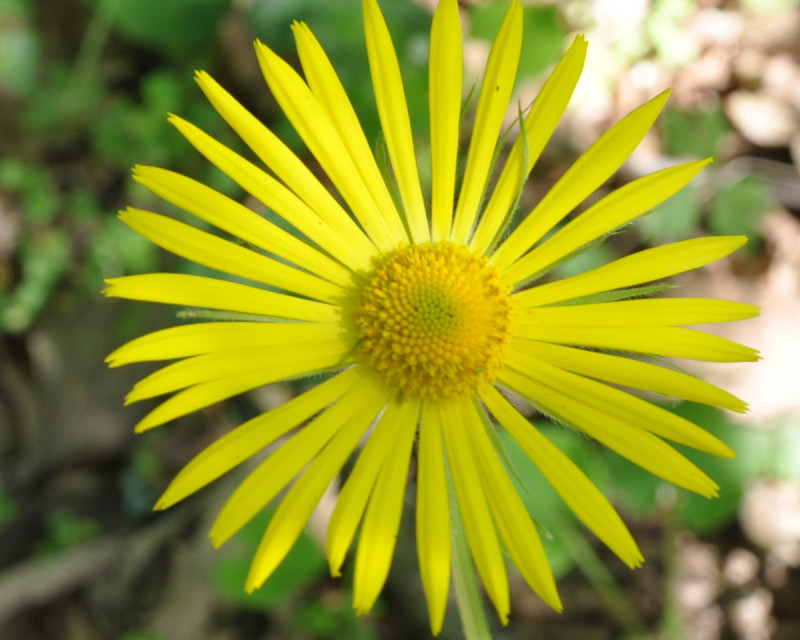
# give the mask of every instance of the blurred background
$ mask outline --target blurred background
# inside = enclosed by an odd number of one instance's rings
[[[6,640],[393,639],[430,636],[414,553],[413,512],[406,513],[390,580],[373,613],[357,619],[350,609],[350,579],[330,580],[319,544],[335,486],[293,553],[263,589],[248,597],[241,587],[268,513],[220,551],[212,551],[206,532],[243,469],[167,512],[154,514],[151,506],[179,467],[232,426],[295,395],[301,387],[271,386],[134,438],[131,427],[153,405],[122,408],[123,396],[151,366],[108,371],[102,360],[113,348],[141,333],[175,323],[175,309],[101,299],[102,278],[160,270],[195,272],[196,268],[160,251],[116,220],[116,211],[129,204],[166,213],[171,209],[131,181],[130,166],[140,162],[180,170],[242,200],[237,187],[202,160],[166,121],[168,111],[181,115],[238,150],[243,149],[193,83],[193,70],[205,69],[304,156],[306,152],[270,96],[258,69],[251,42],[259,37],[293,64],[297,62],[289,24],[296,19],[308,22],[334,61],[371,141],[380,136],[356,0],[0,0],[0,636]],[[576,33],[584,33],[590,43],[586,69],[563,121],[536,168],[520,207],[527,212],[585,148],[622,115],[669,86],[675,90],[656,127],[606,190],[677,161],[713,155],[717,161],[689,186],[625,232],[560,268],[563,276],[638,249],[703,234],[746,234],[750,242],[730,259],[677,279],[683,294],[721,297],[762,305],[761,317],[712,330],[762,350],[763,362],[739,366],[685,366],[749,401],[752,411],[742,417],[683,402],[671,407],[729,442],[739,455],[734,461],[692,456],[722,487],[720,499],[708,501],[674,489],[572,433],[542,423],[541,429],[583,467],[619,508],[647,557],[644,567],[632,573],[578,526],[523,456],[509,452],[531,487],[528,506],[549,536],[547,544],[566,612],[552,613],[512,574],[512,622],[494,638],[740,640],[800,639],[800,335],[800,3],[796,0],[569,0],[562,2],[525,1],[525,39],[517,96],[526,107]],[[425,180],[427,159],[427,47],[432,1],[384,0],[382,4],[400,56]],[[468,87],[477,82],[507,2],[462,2]],[[461,637],[453,602],[441,638]]]

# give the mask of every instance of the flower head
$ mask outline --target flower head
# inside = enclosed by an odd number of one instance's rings
[[[434,633],[442,627],[451,566],[449,475],[476,569],[503,622],[509,614],[509,593],[502,545],[526,581],[551,607],[562,608],[537,531],[505,468],[490,432],[493,418],[519,444],[581,520],[631,568],[643,558],[617,513],[583,473],[513,407],[502,391],[516,394],[544,413],[579,430],[667,481],[709,497],[718,492],[715,483],[665,441],[673,441],[722,456],[733,455],[728,447],[696,425],[619,387],[652,392],[743,412],[745,404],[725,391],[642,356],[668,356],[725,362],[757,359],[754,350],[684,326],[736,320],[756,315],[754,306],[710,299],[646,298],[648,284],[720,259],[744,244],[742,237],[697,238],[642,251],[585,273],[543,284],[538,281],[555,264],[667,199],[690,181],[709,160],[689,162],[641,178],[604,197],[565,224],[566,217],[618,169],[655,121],[668,96],[661,93],[614,125],[569,170],[510,234],[504,235],[523,184],[562,115],[583,66],[587,43],[578,36],[528,112],[497,180],[488,185],[514,83],[522,38],[522,6],[512,2],[488,59],[459,189],[456,181],[462,99],[462,47],[457,0],[441,0],[433,20],[430,49],[430,108],[432,177],[429,208],[423,194],[397,58],[376,0],[364,0],[365,33],[372,79],[393,179],[385,181],[341,83],[319,43],[305,24],[293,25],[304,78],[261,42],[255,46],[270,91],[341,197],[333,197],[297,156],[203,71],[196,78],[210,102],[268,169],[259,168],[176,115],[169,120],[209,160],[297,231],[291,233],[201,183],[165,169],[138,166],[134,178],[165,200],[249,245],[238,244],[159,214],[131,208],[121,214],[123,222],[167,250],[252,284],[195,275],[151,274],[111,279],[106,295],[223,311],[235,319],[184,324],[138,338],[108,356],[112,366],[151,360],[176,360],[136,384],[128,402],[175,392],[138,423],[140,432],[261,385],[324,371],[332,376],[282,405],[244,423],[200,453],[172,481],[156,508],[175,504],[275,442],[281,444],[249,474],[225,504],[210,534],[215,545],[224,543],[289,484],[253,561],[246,588],[261,586],[290,550],[323,493],[374,425],[340,493],[326,536],[331,573],[338,574],[358,527],[362,527],[355,558],[354,605],[360,612],[370,610],[389,572],[412,454],[417,456],[416,530],[420,569]]]

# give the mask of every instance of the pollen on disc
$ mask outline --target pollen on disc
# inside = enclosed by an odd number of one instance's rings
[[[363,289],[356,319],[361,340],[361,353],[371,366],[392,388],[411,396],[440,399],[471,395],[482,381],[492,381],[498,368],[502,365],[509,340],[511,307],[508,288],[502,285],[497,271],[488,265],[486,259],[472,254],[467,248],[447,242],[403,247],[387,257]]]

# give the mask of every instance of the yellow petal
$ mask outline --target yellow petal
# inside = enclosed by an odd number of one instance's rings
[[[361,405],[356,412],[327,443],[324,448],[297,480],[283,499],[271,520],[254,557],[246,583],[246,590],[249,592],[260,586],[270,576],[293,546],[323,494],[352,453],[364,433],[388,399],[389,394],[375,385],[365,384],[362,388]],[[307,460],[306,451],[302,451],[302,459]]]
[[[432,633],[437,636],[442,627],[448,599],[451,564],[451,541],[448,492],[445,468],[441,418],[435,403],[427,402],[422,405],[420,421],[420,438],[418,460],[416,516],[416,536],[421,578],[428,605]]]
[[[295,264],[341,285],[346,286],[352,282],[352,274],[350,270],[305,242],[263,218],[245,206],[223,195],[206,185],[174,172],[158,168],[138,165],[134,169],[134,179],[163,199],[236,237],[264,250],[282,257]]]
[[[135,430],[139,432],[158,426],[179,417],[252,389],[290,377],[305,375],[339,368],[347,363],[346,358],[347,352],[334,350],[307,357],[294,363],[279,367],[266,366],[255,369],[243,368],[242,372],[202,382],[180,392],[169,398],[149,413],[136,425]]]
[[[508,361],[509,366],[534,379],[547,379],[548,383],[559,389],[567,389],[581,399],[581,403],[587,406],[606,413],[631,425],[637,426],[663,438],[723,457],[735,457],[733,451],[717,438],[690,421],[642,399],[603,383],[573,373],[518,350],[513,350],[510,355]]]
[[[156,273],[121,277],[107,280],[108,288],[103,292],[107,296],[185,306],[224,310],[270,317],[319,322],[331,322],[339,320],[341,311],[337,306],[273,292],[246,285],[200,276],[165,273]]]
[[[485,253],[492,248],[501,229],[526,179],[556,127],[574,90],[583,67],[587,48],[586,39],[578,35],[540,91],[524,123],[525,135],[519,135],[511,151],[471,242],[470,247],[477,253]]]
[[[363,0],[364,29],[371,75],[379,115],[387,149],[414,243],[426,242],[429,238],[427,218],[419,177],[412,133],[399,65],[389,32],[376,0]]]
[[[207,322],[177,326],[153,332],[132,340],[110,354],[105,360],[112,367],[138,362],[177,359],[208,353],[241,349],[304,343],[309,337],[309,330],[314,335],[322,335],[334,339],[342,339],[348,334],[337,324],[325,324],[250,322]]]
[[[271,210],[291,224],[335,258],[356,272],[371,269],[370,259],[378,255],[377,250],[358,226],[342,209],[336,217],[330,209],[321,212],[314,209],[269,174],[234,152],[192,124],[172,114],[168,119],[196,149],[245,190]]]
[[[638,179],[615,190],[580,214],[552,236],[517,261],[508,271],[508,278],[514,282],[523,282],[541,272],[579,248],[645,213],[678,192],[704,167],[712,161],[707,159],[671,167]]]
[[[720,407],[739,412],[746,412],[747,404],[730,393],[685,373],[626,357],[529,340],[515,341],[512,347],[528,355],[575,373],[614,384],[655,392],[663,395]]]
[[[730,362],[757,361],[759,357],[758,351],[723,338],[691,329],[671,327],[637,327],[634,331],[629,327],[575,327],[519,325],[515,330],[515,337],[544,342],[578,346],[584,346],[646,354],[716,362]]]
[[[171,482],[155,506],[159,510],[168,508],[212,482],[274,442],[286,433],[344,395],[360,381],[356,369],[351,368],[343,372],[279,406],[242,424],[207,447],[190,461]]]
[[[334,228],[342,230],[346,236],[353,235],[355,247],[363,243],[363,233],[348,214],[305,164],[273,133],[241,105],[206,73],[202,71],[197,74],[197,83],[216,110],[261,160],[264,164],[321,217],[329,221]],[[376,251],[373,247],[367,252],[370,256]]]
[[[213,544],[218,547],[232,536],[269,502],[343,429],[349,429],[348,425],[361,425],[363,417],[373,410],[377,413],[381,403],[380,393],[364,395],[364,389],[374,390],[374,385],[362,370],[356,370],[348,390],[331,406],[293,435],[247,476],[230,497],[218,515],[209,535]],[[367,418],[368,425],[371,418]]]
[[[131,228],[157,245],[190,261],[224,272],[326,302],[333,302],[341,299],[344,293],[341,287],[332,283],[246,248],[165,216],[137,209],[129,208],[119,214],[120,219]]]
[[[263,74],[276,100],[306,145],[329,177],[369,236],[379,249],[385,252],[393,250],[399,242],[407,238],[399,219],[388,216],[384,218],[377,210],[371,195],[361,178],[341,138],[307,85],[289,65],[261,42],[256,42],[256,51]]]
[[[463,245],[469,240],[484,193],[491,168],[497,141],[517,74],[517,68],[522,41],[522,7],[518,0],[512,0],[493,45],[485,70],[469,149],[469,153],[457,205],[450,240]]]
[[[550,379],[545,379],[540,371],[525,371],[524,375],[508,367],[497,376],[499,381],[524,397],[547,414],[579,429],[632,462],[676,485],[709,497],[717,496],[718,486],[692,463],[662,440],[641,428],[630,424],[603,410],[587,405],[578,391],[571,388],[560,388]]]
[[[748,239],[744,236],[720,236],[691,239],[641,251],[581,274],[531,288],[514,296],[515,303],[522,306],[542,306],[610,290],[618,289],[664,278],[700,267],[726,256],[745,244]]]
[[[613,507],[605,497],[577,466],[545,437],[526,419],[493,387],[486,385],[480,390],[480,397],[494,417],[516,441],[576,515],[587,527],[632,569],[643,563],[643,557],[629,531]]]
[[[502,623],[507,624],[510,607],[508,582],[504,560],[481,478],[476,472],[476,461],[467,436],[465,412],[474,410],[468,401],[439,406],[449,466],[467,539],[477,571]]]
[[[429,65],[429,101],[432,180],[431,184],[432,234],[434,242],[445,240],[449,237],[453,214],[461,109],[463,70],[462,37],[459,10],[457,0],[441,0],[437,6],[431,29]]]
[[[305,77],[311,90],[339,135],[355,167],[373,199],[377,211],[385,218],[387,225],[402,237],[403,230],[399,215],[376,162],[353,107],[331,63],[320,44],[305,23],[295,23],[292,27]],[[416,221],[423,224],[419,242],[427,240],[427,229],[425,225],[424,209]]]
[[[157,370],[137,383],[126,399],[126,404],[186,388],[193,385],[240,374],[273,371],[276,380],[296,376],[298,367],[308,370],[315,370],[325,363],[343,361],[353,347],[351,342],[332,338],[329,332],[312,331],[307,332],[308,339],[300,343],[261,347],[249,347],[241,349],[220,351],[184,359]]]
[[[545,602],[558,611],[563,610],[547,557],[534,524],[496,452],[477,409],[465,411],[467,435],[477,464],[476,470],[482,480],[492,515],[508,552],[519,571],[529,585]]]
[[[402,413],[397,420],[393,451],[382,466],[371,496],[365,516],[357,551],[354,580],[354,606],[358,613],[366,613],[372,608],[387,578],[398,533],[402,511],[411,452],[417,430],[420,401],[407,400],[402,403]]]
[[[633,151],[653,124],[669,96],[668,90],[649,101],[625,117],[605,133],[578,159],[494,254],[491,259],[498,268],[505,269],[531,247],[581,202],[599,187],[617,170]]]
[[[382,417],[360,454],[338,498],[327,529],[326,548],[331,574],[339,577],[341,567],[367,504],[380,470],[388,456],[392,455],[404,404],[393,397],[387,406]]]
[[[519,310],[515,317],[520,324],[537,325],[603,327],[630,327],[687,325],[727,322],[754,317],[760,312],[758,306],[730,301],[704,298],[654,298],[617,301],[613,302],[549,307],[530,307]]]

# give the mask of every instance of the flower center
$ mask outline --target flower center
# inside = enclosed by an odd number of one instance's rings
[[[372,367],[392,387],[402,393],[423,398],[441,399],[466,396],[474,393],[481,381],[492,381],[498,368],[503,365],[506,346],[510,339],[510,289],[502,284],[495,269],[487,265],[487,260],[472,254],[467,248],[446,242],[430,245],[415,245],[400,249],[388,256],[361,293],[361,302],[356,318],[361,340],[361,352]]]

